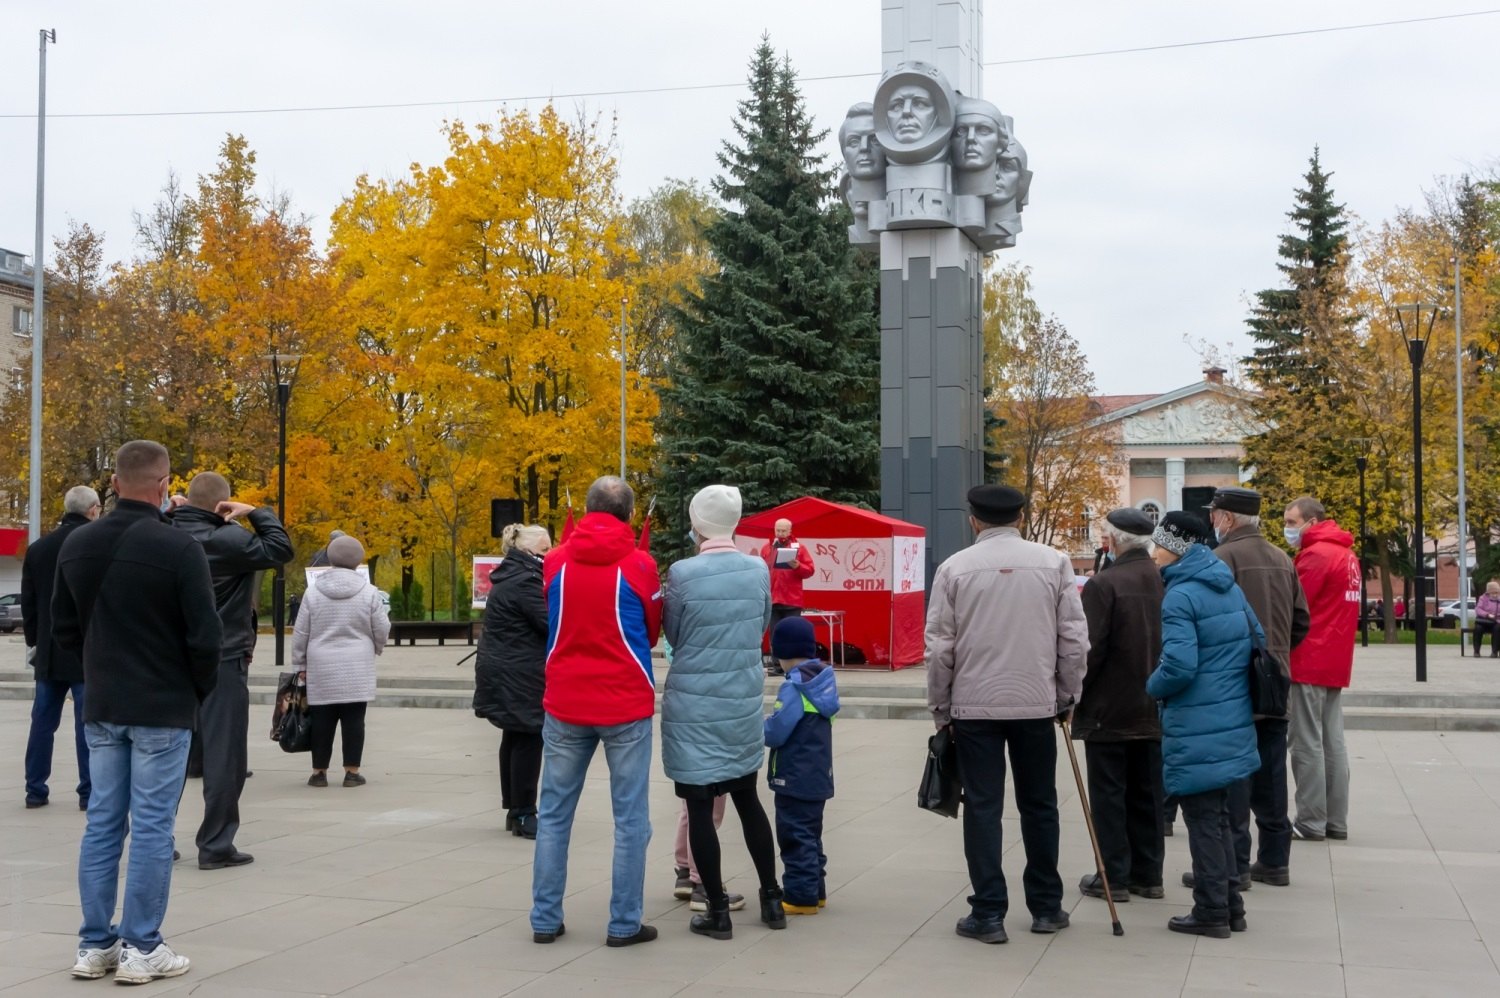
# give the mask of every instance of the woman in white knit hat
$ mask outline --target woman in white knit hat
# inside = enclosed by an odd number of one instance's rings
[[[375,587],[355,570],[364,560],[365,552],[358,540],[345,534],[330,541],[327,554],[332,567],[318,575],[308,588],[294,628],[292,662],[305,681],[312,726],[312,773],[308,785],[325,788],[336,728],[341,730],[345,788],[363,785],[367,780],[359,773],[365,737],[365,713],[376,692],[375,659],[382,652],[390,631],[389,615]]]
[[[710,485],[693,496],[689,509],[698,555],[675,563],[668,573],[662,628],[675,652],[663,693],[661,721],[663,767],[688,809],[689,841],[707,901],[707,913],[691,917],[690,930],[719,940],[732,938],[728,898],[723,885],[719,842],[712,819],[715,797],[727,795],[736,807],[760,884],[761,920],[774,930],[786,927],[781,890],[776,878],[775,847],[769,821],[757,795],[757,779],[764,755],[762,724],[764,679],[759,647],[771,610],[769,572],[762,559],[737,551],[732,538],[742,512],[740,492],[731,486]]]

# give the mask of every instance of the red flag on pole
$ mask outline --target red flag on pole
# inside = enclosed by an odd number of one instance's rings
[[[651,517],[656,504],[656,500],[654,495],[644,517],[637,548],[649,554],[650,550],[650,531]]]
[[[560,543],[565,543],[569,537],[574,528],[574,516],[572,507],[569,506],[566,513],[565,522],[562,529]]]

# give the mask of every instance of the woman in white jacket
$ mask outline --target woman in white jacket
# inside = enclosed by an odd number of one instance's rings
[[[377,590],[354,569],[364,561],[365,553],[358,539],[345,535],[332,540],[327,548],[331,568],[315,577],[301,604],[293,635],[293,664],[306,684],[312,727],[312,774],[307,785],[326,788],[336,727],[342,730],[343,787],[361,786],[367,781],[359,772],[364,744],[366,707],[376,694],[375,657],[382,653],[391,628],[387,610]]]

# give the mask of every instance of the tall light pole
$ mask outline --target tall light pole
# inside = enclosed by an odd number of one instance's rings
[[[1469,572],[1467,561],[1467,521],[1465,437],[1463,392],[1464,370],[1464,350],[1462,336],[1461,259],[1456,249],[1454,259],[1456,404],[1457,410],[1457,477],[1459,597],[1460,628],[1469,627],[1468,599],[1470,595]]]
[[[278,412],[278,489],[277,514],[284,528],[286,524],[286,497],[287,415],[291,390],[300,361],[300,355],[274,354],[269,357],[276,386],[276,400]],[[285,664],[285,566],[278,564],[273,577],[272,616],[275,635],[275,664],[279,667]]]
[[[628,305],[628,298],[622,298],[620,316],[620,434],[619,457],[620,466],[619,475],[622,480],[626,474],[626,456],[627,452],[626,421],[627,414],[626,389],[627,358],[626,353],[626,312]]]
[[[1359,477],[1359,545],[1357,555],[1360,571],[1360,630],[1362,647],[1368,647],[1367,589],[1365,556],[1366,516],[1366,480],[1367,456],[1359,455],[1355,459]]]
[[[42,453],[45,247],[44,242],[45,117],[46,58],[48,42],[56,43],[56,31],[42,28],[39,33],[39,68],[36,195],[33,267],[33,282],[31,392],[31,414],[29,468],[28,539],[33,542],[41,535],[41,485]]]
[[[1412,371],[1412,392],[1414,515],[1413,539],[1411,547],[1417,584],[1416,598],[1420,601],[1419,611],[1415,616],[1416,682],[1426,682],[1426,628],[1427,616],[1425,592],[1423,583],[1425,554],[1423,515],[1422,445],[1421,422],[1421,370],[1427,342],[1437,317],[1437,306],[1426,302],[1418,302],[1413,304],[1396,306],[1395,312],[1407,345]],[[1432,314],[1425,332],[1421,328],[1420,316],[1424,309],[1431,310]],[[1403,317],[1403,313],[1412,313],[1414,321],[1409,332]]]

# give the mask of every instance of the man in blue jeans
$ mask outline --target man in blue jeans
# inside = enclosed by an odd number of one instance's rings
[[[117,983],[136,984],[187,973],[189,961],[165,944],[160,931],[170,891],[175,813],[184,781],[188,747],[197,709],[216,680],[221,635],[207,559],[200,544],[166,522],[161,513],[171,476],[168,452],[158,443],[143,440],[127,443],[116,453],[113,486],[119,500],[112,514],[72,531],[60,549],[52,611],[54,636],[60,645],[80,653],[88,692],[84,713],[93,782],[77,871],[83,919],[73,977],[99,979],[114,970]],[[120,921],[113,923],[119,889],[119,866],[127,832],[131,841]]]
[[[79,778],[77,789],[80,810],[86,810],[91,790],[89,759],[83,714],[85,692],[82,663],[76,653],[57,644],[52,635],[51,605],[57,561],[63,541],[77,528],[99,517],[100,501],[96,490],[81,484],[68,490],[64,498],[64,515],[58,527],[29,546],[23,562],[21,596],[25,642],[32,653],[36,687],[25,759],[25,804],[30,810],[50,804],[48,783],[51,773],[55,736],[68,695],[73,697],[74,731]]]
[[[635,494],[624,480],[610,475],[594,481],[586,498],[586,514],[567,538],[546,556],[543,572],[549,619],[543,733],[543,774],[539,790],[531,920],[535,943],[552,943],[565,932],[563,910],[571,829],[590,761],[601,743],[609,770],[615,839],[607,946],[622,947],[655,940],[657,928],[642,924],[645,856],[651,833],[648,796],[655,690],[650,654],[660,630],[662,608],[658,571],[652,558],[638,547],[630,526]]]

